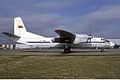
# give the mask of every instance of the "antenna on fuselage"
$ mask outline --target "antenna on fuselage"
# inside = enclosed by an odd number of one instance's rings
[[[89,30],[89,36],[92,36],[92,31],[91,26],[90,24],[88,30],[89,28],[88,32]]]

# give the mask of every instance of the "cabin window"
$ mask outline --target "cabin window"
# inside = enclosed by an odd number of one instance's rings
[[[106,42],[111,42],[107,40],[106,40]]]

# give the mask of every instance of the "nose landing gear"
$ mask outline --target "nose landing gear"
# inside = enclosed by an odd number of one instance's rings
[[[100,49],[100,52],[104,52],[104,49]]]

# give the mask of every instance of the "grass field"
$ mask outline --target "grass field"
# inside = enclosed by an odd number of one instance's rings
[[[49,79],[53,78],[57,79],[61,78],[68,79],[78,78],[76,79],[84,78],[84,79],[88,78],[92,79],[101,78],[120,78],[120,56],[0,56],[0,78],[18,78],[16,79],[20,78],[25,79],[29,78],[34,79],[32,78],[39,79],[43,78],[45,79],[49,78]]]

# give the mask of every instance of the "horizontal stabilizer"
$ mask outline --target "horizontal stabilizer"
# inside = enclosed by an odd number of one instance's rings
[[[4,34],[11,38],[20,38],[20,37],[15,35],[11,33],[5,32],[2,33]]]

